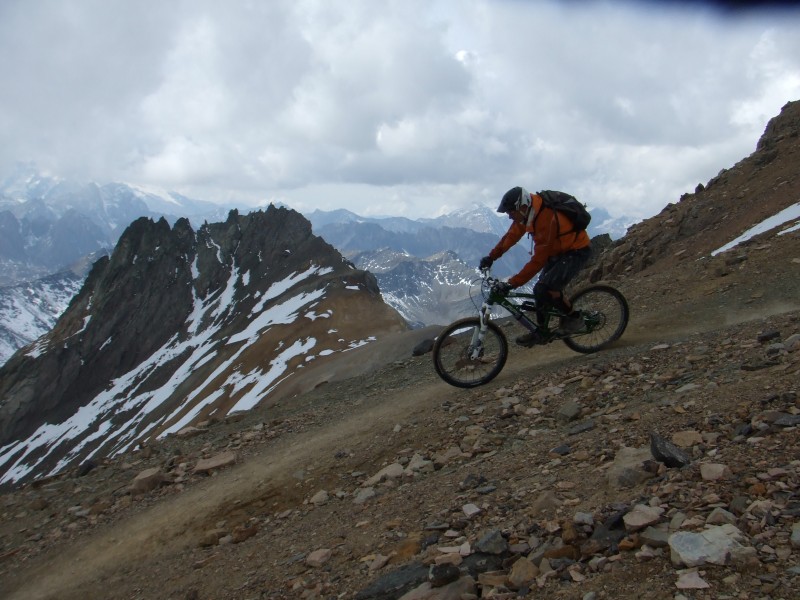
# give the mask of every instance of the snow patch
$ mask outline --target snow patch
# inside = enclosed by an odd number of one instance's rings
[[[744,242],[762,233],[769,231],[786,223],[800,219],[800,202],[791,206],[768,218],[746,231],[741,235],[723,246],[712,252],[711,257],[716,255],[731,249]],[[800,223],[796,223],[777,233],[781,235],[800,228]]]

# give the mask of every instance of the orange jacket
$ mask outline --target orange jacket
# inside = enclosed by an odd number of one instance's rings
[[[528,282],[542,269],[550,257],[570,251],[588,247],[590,243],[590,239],[586,231],[575,232],[568,217],[552,209],[542,206],[542,198],[536,194],[531,194],[533,211],[526,223],[514,221],[507,232],[489,254],[494,261],[499,258],[523,237],[525,233],[533,234],[533,248],[532,257],[519,273],[511,277],[508,281],[515,288]]]

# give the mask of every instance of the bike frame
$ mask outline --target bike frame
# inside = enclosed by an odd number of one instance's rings
[[[545,308],[542,313],[544,322],[541,326],[525,314],[524,309],[528,301],[535,306],[535,300],[533,294],[518,292],[511,292],[505,296],[494,292],[494,286],[501,281],[487,274],[483,276],[482,285],[488,286],[489,294],[484,300],[479,310],[480,327],[473,334],[470,347],[472,348],[470,355],[473,360],[479,358],[482,346],[491,316],[491,307],[500,306],[512,315],[519,323],[532,332],[539,332],[545,335],[552,335],[548,327],[551,318],[555,316],[561,316],[560,312],[553,308]],[[522,300],[519,304],[512,301],[512,299]]]

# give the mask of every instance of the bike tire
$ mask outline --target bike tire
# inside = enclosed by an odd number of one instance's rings
[[[441,331],[435,342],[432,353],[435,371],[444,381],[453,386],[461,388],[471,388],[486,384],[497,376],[503,368],[508,357],[508,341],[498,325],[490,321],[483,343],[483,354],[477,360],[469,359],[469,349],[474,329],[480,326],[480,317],[469,317],[454,322]]]
[[[571,299],[573,308],[583,312],[586,324],[584,332],[577,332],[562,339],[571,350],[582,353],[593,353],[605,348],[621,337],[627,326],[629,318],[629,309],[627,301],[620,291],[608,285],[593,285],[576,292]]]

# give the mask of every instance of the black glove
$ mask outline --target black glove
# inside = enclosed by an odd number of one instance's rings
[[[494,291],[498,294],[502,296],[506,296],[514,287],[508,282],[501,281],[496,283],[494,287]]]
[[[490,256],[484,256],[480,261],[479,265],[479,269],[482,270],[487,269],[491,267],[494,261]]]

